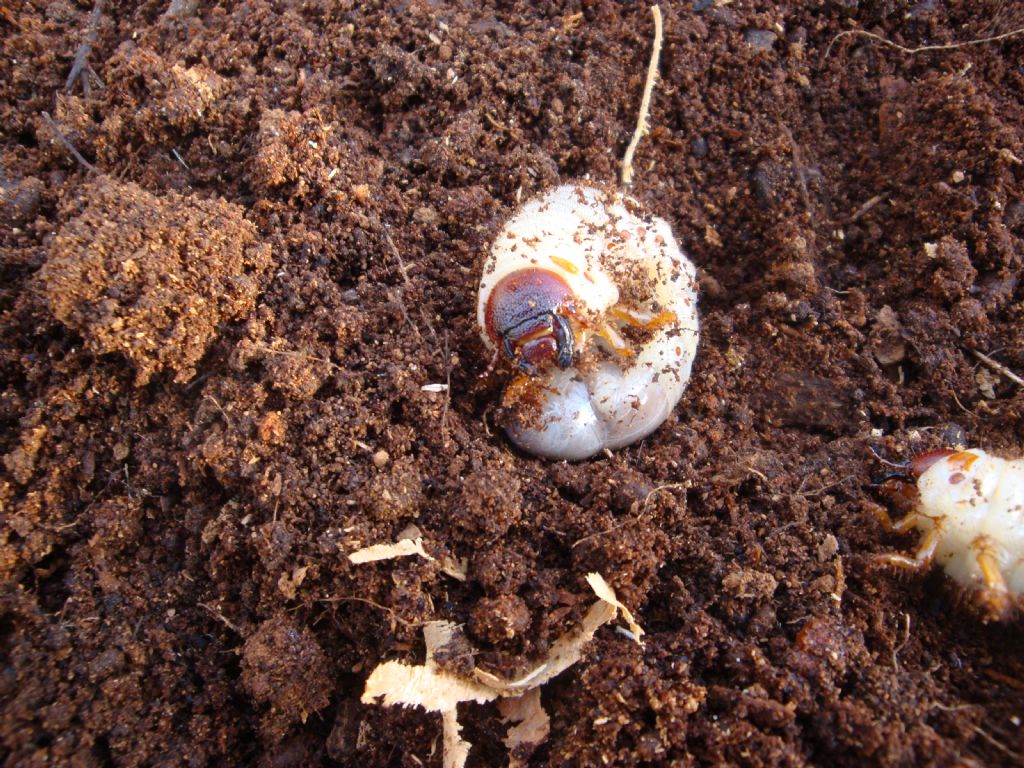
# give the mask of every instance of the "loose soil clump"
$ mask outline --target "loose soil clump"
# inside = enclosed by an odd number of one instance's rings
[[[161,199],[132,184],[119,184],[105,178],[84,186],[77,201],[83,210],[61,212],[66,221],[53,239],[49,254],[38,274],[51,314],[82,337],[92,354],[121,352],[135,365],[137,386],[146,385],[157,372],[171,370],[175,382],[187,381],[195,374],[195,366],[215,336],[218,323],[242,318],[253,309],[260,286],[259,279],[270,265],[269,247],[256,244],[256,228],[244,219],[241,208],[223,201],[195,199],[169,192]]]

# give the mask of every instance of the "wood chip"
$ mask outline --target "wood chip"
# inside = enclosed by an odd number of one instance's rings
[[[460,702],[488,703],[498,697],[501,693],[481,683],[434,668],[433,662],[420,666],[413,666],[397,661],[388,661],[378,666],[370,675],[361,699],[363,703],[379,703],[385,706],[421,707],[428,712],[440,712],[453,711]]]
[[[428,560],[435,560],[423,548],[423,538],[414,539],[406,539],[393,543],[372,545],[353,552],[347,555],[351,563],[360,564],[414,555],[418,555]]]
[[[638,644],[643,645],[640,639],[645,633],[635,620],[631,613],[618,599],[613,590],[599,573],[589,573],[586,578],[588,583],[598,597],[619,609],[622,613],[624,619],[635,637]]]
[[[439,650],[455,640],[458,626],[446,621],[429,622],[423,628],[426,656],[424,664],[419,666],[393,661],[383,662],[369,675],[361,701],[368,704],[379,703],[385,706],[421,707],[427,711],[441,713],[443,725],[444,768],[464,768],[471,745],[461,737],[461,728],[457,720],[457,705],[463,702],[485,703],[501,698],[511,699],[500,709],[507,720],[514,723],[505,742],[514,753],[510,759],[510,766],[525,766],[520,756],[527,755],[545,739],[550,728],[550,722],[540,703],[539,688],[580,660],[585,646],[593,637],[598,628],[614,619],[621,611],[637,640],[644,633],[600,574],[587,574],[587,581],[599,599],[589,609],[580,626],[555,641],[545,659],[514,680],[504,680],[481,670],[474,670],[474,679],[466,678],[438,668],[434,660]],[[377,545],[360,551],[391,549],[399,545]]]
[[[467,580],[468,574],[468,558],[461,558],[457,560],[449,556],[445,556],[441,561],[441,571],[452,578],[463,582]]]
[[[505,721],[512,724],[504,741],[509,750],[509,768],[526,768],[530,754],[547,739],[550,732],[550,718],[541,705],[540,688],[533,688],[518,698],[508,698],[500,700],[497,706]]]
[[[574,664],[582,657],[583,646],[591,640],[599,627],[615,618],[617,611],[616,606],[602,599],[592,605],[585,616],[581,626],[563,636],[554,642],[545,660],[527,671],[515,680],[509,681],[503,680],[492,674],[476,669],[474,673],[477,680],[505,695],[519,695],[528,690],[543,685]]]

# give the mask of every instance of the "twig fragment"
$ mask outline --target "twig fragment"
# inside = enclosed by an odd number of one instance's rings
[[[792,158],[800,195],[806,211],[810,214],[811,208],[808,189],[806,181],[806,167],[803,162],[801,149],[794,139],[792,134],[788,126],[783,125],[783,131],[790,145]]]
[[[90,172],[99,173],[98,169],[83,157],[80,153],[62,132],[48,112],[43,111],[41,114],[48,126],[54,133],[58,139],[79,163]]]
[[[219,608],[203,602],[196,603],[208,612],[227,627],[238,634],[244,636],[244,633],[240,627],[227,618]]]
[[[657,76],[657,72],[663,38],[662,18],[659,6],[655,5],[651,9],[654,21],[655,33],[652,49],[643,90],[643,94],[636,126],[631,140],[623,157],[621,169],[621,183],[625,186],[631,185],[633,174],[633,156],[642,137],[647,134],[649,127],[648,119],[652,94]]]
[[[857,221],[878,204],[884,200],[884,195],[879,194],[872,197],[857,209],[846,221],[846,223],[853,223]]]
[[[86,98],[91,98],[91,87],[89,81],[89,75],[97,77],[88,64],[88,58],[98,37],[99,24],[103,8],[103,0],[96,0],[90,15],[86,31],[74,57],[73,64],[65,84],[64,89],[69,91],[73,86],[76,80],[81,79],[83,91]]]
[[[974,726],[974,732],[980,736],[991,745],[1014,760],[1021,760],[1024,756],[1020,753],[1014,751],[978,726]]]
[[[191,169],[187,162],[184,159],[176,148],[171,148],[171,153],[176,160],[186,171],[191,172]]]
[[[451,356],[449,344],[449,338],[447,329],[445,329],[444,336],[444,346],[445,364],[446,382],[444,391],[445,397],[441,415],[442,444],[447,448],[449,444],[449,435],[447,419],[450,406],[451,396],[450,392],[451,388]]]
[[[1002,375],[1019,386],[1024,386],[1024,379],[1002,364],[987,355],[976,350],[973,350],[973,355],[981,362]]]

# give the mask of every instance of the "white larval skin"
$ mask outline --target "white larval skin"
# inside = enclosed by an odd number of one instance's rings
[[[942,565],[948,574],[963,586],[972,589],[980,589],[986,586],[976,557],[983,550],[995,558],[1011,595],[1019,599],[1024,593],[1024,459],[1006,460],[975,448],[942,458],[922,473],[917,483],[920,499],[920,516],[915,526],[925,534],[938,525],[940,539],[935,554],[935,562]]]
[[[624,359],[586,351],[601,342],[591,340],[581,356],[590,362],[562,370],[553,365],[539,373],[544,387],[540,415],[509,426],[507,432],[516,445],[533,454],[557,459],[580,460],[603,450],[623,447],[648,435],[669,417],[687,385],[698,342],[696,268],[680,250],[666,221],[644,213],[640,204],[618,192],[570,183],[526,203],[499,233],[483,271],[478,300],[478,321],[485,344],[493,351],[495,346],[486,333],[484,313],[490,291],[504,276],[522,269],[541,268],[560,274],[574,292],[580,310],[596,322],[623,297],[624,305],[673,312],[675,320],[657,329],[633,358]],[[647,285],[649,295],[636,297],[636,286]]]

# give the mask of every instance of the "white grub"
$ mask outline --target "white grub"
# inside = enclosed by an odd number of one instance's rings
[[[557,459],[580,460],[606,449],[621,448],[650,434],[672,413],[688,382],[698,342],[697,298],[695,268],[678,247],[668,224],[616,189],[568,183],[526,203],[499,233],[483,271],[478,300],[478,321],[484,342],[496,357],[504,355],[524,372],[506,390],[505,403],[512,415],[506,429],[513,442],[529,453]],[[509,289],[525,276],[547,282]],[[560,299],[555,284],[564,287],[564,300]]]
[[[1024,459],[1007,460],[978,449],[960,451],[940,451],[923,454],[910,462],[911,471],[918,475],[917,486],[920,498],[916,511],[889,527],[901,533],[915,528],[923,534],[914,558],[893,553],[879,557],[882,562],[911,570],[924,569],[934,562],[942,566],[950,577],[976,597],[987,618],[1003,618],[1020,605],[1024,591]]]

